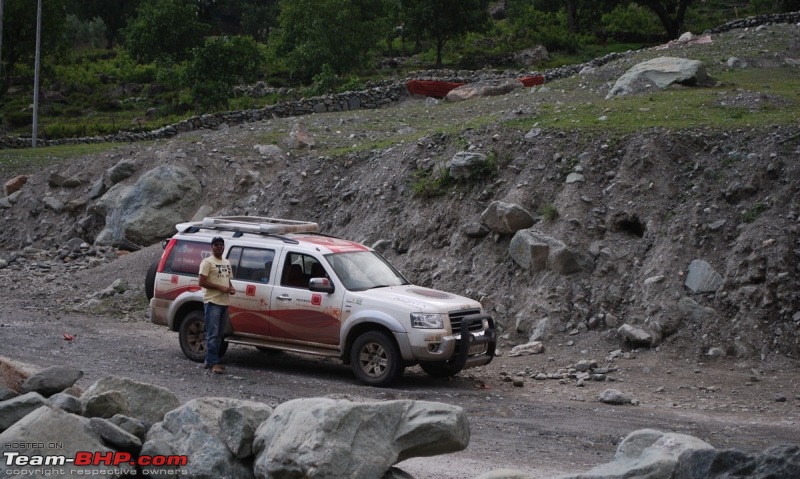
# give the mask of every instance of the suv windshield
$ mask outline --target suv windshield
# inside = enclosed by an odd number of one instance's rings
[[[397,286],[410,284],[405,278],[377,253],[368,251],[329,254],[325,257],[347,290],[360,291],[380,287]]]

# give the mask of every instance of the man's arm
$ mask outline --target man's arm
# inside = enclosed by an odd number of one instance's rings
[[[199,286],[203,288],[224,291],[230,294],[235,294],[235,289],[229,279],[227,288],[223,286],[218,285],[210,281],[206,275],[200,274],[199,277]]]

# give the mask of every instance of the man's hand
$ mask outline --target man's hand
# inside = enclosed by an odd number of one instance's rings
[[[236,292],[235,288],[231,285],[230,285],[227,291],[229,295],[234,295]]]

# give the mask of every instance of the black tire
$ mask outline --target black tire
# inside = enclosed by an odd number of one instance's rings
[[[148,301],[152,299],[154,295],[155,281],[158,266],[160,262],[160,259],[156,259],[150,266],[146,274],[145,279],[145,294]]]
[[[420,362],[419,364],[425,373],[431,376],[436,377],[449,377],[454,376],[460,372],[456,370],[449,364],[445,362]]]
[[[182,350],[186,357],[195,362],[202,362],[205,360],[206,346],[204,313],[200,310],[196,310],[188,313],[181,323],[179,331],[179,342]],[[223,340],[220,346],[219,357],[223,357],[228,348],[228,343]]]
[[[357,379],[363,383],[376,387],[382,387],[387,385],[402,374],[404,368],[398,347],[392,337],[382,331],[369,331],[356,338],[350,353],[351,367]]]

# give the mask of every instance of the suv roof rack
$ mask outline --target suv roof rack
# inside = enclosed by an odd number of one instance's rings
[[[244,232],[276,234],[301,233],[315,233],[319,232],[319,227],[317,223],[311,222],[284,219],[252,216],[229,216],[225,217],[205,217],[202,222],[203,228],[226,230],[236,230]]]
[[[230,216],[228,217],[205,217],[202,222],[195,222],[183,223],[176,225],[176,230],[187,233],[195,233],[203,229],[234,232],[234,237],[239,237],[244,233],[250,233],[273,236],[286,241],[296,242],[287,238],[283,238],[278,235],[293,233],[319,233],[318,223],[265,217],[247,216]]]

